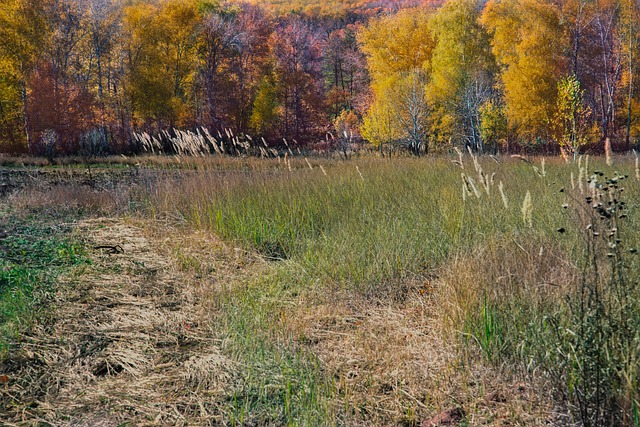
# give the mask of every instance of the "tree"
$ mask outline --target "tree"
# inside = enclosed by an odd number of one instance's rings
[[[382,82],[377,87],[376,99],[365,115],[361,131],[364,138],[377,146],[386,143],[390,143],[390,152],[392,143],[403,142],[412,154],[428,153],[428,107],[425,90],[426,81],[423,72],[419,70],[403,73],[398,73]]]
[[[426,80],[422,71],[415,70],[412,72],[404,74],[395,86],[392,101],[392,108],[397,118],[397,122],[401,125],[403,134],[409,149],[414,155],[419,155],[423,152],[427,155],[429,146],[428,141],[428,108],[425,90]]]
[[[494,77],[497,72],[495,61],[491,52],[488,34],[478,21],[482,4],[475,0],[451,0],[436,12],[429,22],[430,31],[436,42],[429,67],[430,71],[430,80],[426,90],[433,110],[433,120],[439,123],[441,138],[457,140],[477,151],[484,151],[483,141],[480,131],[480,107],[493,93]],[[452,129],[446,129],[442,123],[454,124]]]
[[[428,25],[430,14],[424,10],[401,11],[396,15],[375,20],[360,33],[359,38],[367,58],[367,64],[372,78],[373,101],[363,120],[362,133],[363,137],[378,147],[385,143],[392,143],[403,139],[412,153],[418,154],[428,150],[427,125],[428,108],[425,90],[427,81],[425,71],[434,47],[434,42],[429,32]]]
[[[264,134],[273,129],[277,121],[278,117],[277,107],[279,106],[278,101],[278,96],[276,88],[272,81],[268,78],[265,77],[259,89],[253,105],[250,122],[252,130],[253,130],[259,134]]]
[[[332,117],[337,117],[345,110],[351,110],[359,108],[359,101],[368,88],[368,76],[366,72],[366,59],[358,45],[356,37],[356,26],[349,25],[345,27],[337,29],[331,32],[324,44],[324,75],[327,88],[327,106]]]
[[[101,102],[104,97],[105,64],[105,59],[108,59],[115,46],[120,30],[120,11],[113,0],[89,0],[86,4],[87,10],[86,15],[88,35],[90,39],[91,53],[92,60],[95,60],[95,83],[97,87],[97,97]],[[93,64],[92,62],[88,69],[92,72]]]
[[[491,146],[494,156],[498,151],[498,144],[502,141],[507,141],[507,121],[504,112],[504,107],[495,99],[488,99],[479,108],[480,125],[479,127],[480,135],[486,147],[487,145]]]
[[[632,131],[640,116],[640,112],[637,108],[637,99],[638,92],[636,80],[636,75],[640,65],[639,56],[636,52],[640,49],[640,6],[636,0],[622,0],[620,4],[621,8],[620,16],[619,31],[621,54],[625,62],[621,77],[621,83],[626,89],[623,114],[625,126],[625,143],[628,148],[631,142]]]
[[[283,116],[281,120],[284,134],[299,138],[315,128],[324,126],[325,118],[323,114],[323,91],[321,65],[320,35],[307,24],[298,19],[292,19],[282,24],[273,35],[273,50],[276,63],[275,69],[280,97],[279,103],[283,106]]]
[[[428,24],[432,10],[420,8],[403,10],[394,15],[381,18],[372,21],[359,32],[358,39],[367,58],[367,65],[372,81],[374,91],[377,82],[385,80],[389,76],[395,74],[423,68],[430,60],[435,43],[431,35]]]
[[[243,4],[237,13],[236,18],[237,31],[240,36],[238,48],[235,55],[231,55],[229,67],[231,90],[227,95],[225,107],[229,114],[230,123],[240,131],[247,131],[250,126],[249,122],[252,114],[252,108],[257,95],[265,78],[274,84],[274,61],[271,44],[274,28],[274,24],[261,7]]]
[[[48,5],[46,0],[35,2],[24,0],[5,0],[0,5],[0,64],[0,70],[2,74],[0,81],[0,107],[2,115],[2,125],[5,133],[9,135],[10,139],[18,143],[17,128],[21,126],[28,152],[32,150],[32,143],[30,135],[30,119],[27,107],[28,91],[27,82],[37,61],[38,55],[46,45],[48,38],[49,30],[45,12]],[[23,123],[18,123],[20,116]],[[21,112],[17,110],[19,104]],[[18,105],[18,93],[20,101]]]
[[[390,107],[389,103],[385,102],[380,99],[376,99],[370,107],[364,117],[360,131],[363,138],[379,149],[382,155],[384,144],[389,144],[389,156],[393,149],[393,143],[401,138],[400,126],[397,123],[397,117]]]
[[[32,118],[31,131],[34,141],[33,151],[37,154],[43,154],[47,151],[53,149],[60,154],[75,154],[79,146],[80,136],[85,132],[94,127],[96,123],[94,99],[88,91],[79,84],[73,81],[69,81],[64,84],[60,83],[53,64],[49,62],[42,62],[36,68],[29,81],[31,92],[28,104],[28,114]],[[57,136],[55,148],[41,145],[42,137],[52,130]]]
[[[196,67],[195,53],[197,25],[201,20],[196,0],[165,0],[157,5],[144,3],[140,3],[127,7],[124,12],[124,31],[126,39],[127,75],[127,92],[134,111],[138,118],[148,122],[153,119],[159,126],[182,125],[193,122],[193,84]]]
[[[218,100],[223,84],[221,78],[229,72],[223,68],[223,64],[229,60],[233,50],[239,48],[240,36],[235,27],[235,17],[230,14],[221,14],[212,9],[204,18],[203,28],[200,37],[200,54],[203,60],[203,66],[201,71],[204,82],[205,95],[207,102],[206,114],[208,118],[207,123],[212,127],[219,127],[221,123],[219,115]]]
[[[557,128],[557,137],[560,147],[568,151],[576,156],[580,147],[586,143],[589,130],[589,121],[591,113],[590,109],[584,105],[584,93],[576,76],[571,74],[561,79],[558,83],[558,88],[557,109],[555,117],[555,124]]]
[[[500,67],[500,81],[504,96],[507,117],[509,123],[523,139],[534,140],[539,137],[550,139],[550,127],[557,103],[557,84],[567,66],[564,54],[568,45],[566,35],[561,24],[560,12],[555,4],[540,0],[489,0],[481,17],[481,22],[490,33],[492,50]]]

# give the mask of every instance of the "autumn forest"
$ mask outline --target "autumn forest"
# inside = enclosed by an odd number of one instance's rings
[[[0,6],[0,152],[45,155],[53,149],[57,155],[76,154],[89,144],[101,153],[133,153],[141,151],[133,136],[137,131],[152,134],[180,129],[225,136],[230,132],[264,138],[265,145],[276,146],[284,140],[313,149],[331,149],[342,143],[361,143],[384,154],[393,150],[420,155],[455,147],[486,153],[517,152],[573,154],[600,150],[607,137],[618,151],[635,147],[640,139],[640,86],[636,83],[640,66],[640,3],[635,0],[496,0],[301,2],[222,2],[203,0],[4,0]]]

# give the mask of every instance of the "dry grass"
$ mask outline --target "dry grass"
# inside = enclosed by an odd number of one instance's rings
[[[297,303],[297,309],[281,315],[284,333],[294,337],[296,343],[317,355],[328,375],[333,376],[336,388],[335,411],[346,425],[415,425],[453,407],[463,407],[470,425],[545,425],[553,417],[549,405],[525,379],[490,367],[479,357],[470,357],[464,363],[459,357],[458,340],[443,334],[441,307],[445,302],[440,296],[440,281],[425,281],[412,284],[410,294],[404,303],[366,300],[357,294],[338,291],[331,293],[306,294]]]
[[[14,366],[7,393],[16,403],[10,422],[26,425],[38,425],[43,422],[59,425],[113,425],[132,421],[137,425],[216,425],[225,419],[221,400],[234,388],[230,385],[238,368],[221,352],[220,343],[210,323],[209,298],[211,293],[196,276],[187,273],[172,261],[169,251],[173,246],[172,238],[182,239],[179,234],[162,232],[163,239],[157,234],[142,230],[141,224],[118,220],[98,219],[81,222],[77,231],[90,246],[119,245],[124,252],[116,254],[95,252],[94,264],[66,279],[60,291],[54,318],[49,326],[34,331],[25,341],[20,352],[11,356],[6,364]],[[227,253],[220,241],[208,240],[209,254],[216,252],[215,264],[221,278],[232,269],[224,263],[236,264],[235,255]],[[207,277],[207,287],[216,282],[215,278]],[[192,243],[195,236],[185,237]]]

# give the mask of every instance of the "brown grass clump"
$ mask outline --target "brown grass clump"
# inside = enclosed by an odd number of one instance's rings
[[[438,309],[447,331],[460,331],[466,319],[467,313],[473,310],[474,305],[481,304],[484,294],[490,295],[492,301],[517,296],[529,298],[532,305],[544,304],[564,295],[579,273],[578,269],[568,258],[559,246],[551,242],[530,240],[516,241],[503,241],[494,239],[487,242],[480,247],[458,256],[449,264],[441,278],[441,285],[438,292],[440,300],[447,302]]]
[[[334,403],[339,418],[349,425],[424,425],[437,414],[448,409],[460,407],[471,425],[544,425],[550,416],[546,404],[534,396],[536,390],[522,379],[492,368],[480,358],[461,360],[457,337],[450,337],[443,327],[440,309],[445,302],[440,295],[441,280],[422,279],[411,284],[409,294],[404,302],[373,301],[342,291],[318,294],[311,293],[301,298],[296,311],[287,315],[284,327],[287,333],[295,337],[298,344],[306,347],[315,353],[326,370],[334,379],[338,394]]]

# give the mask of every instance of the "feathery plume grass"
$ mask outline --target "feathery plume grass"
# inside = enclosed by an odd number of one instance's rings
[[[358,166],[359,165],[356,165],[356,169],[361,179],[364,181],[364,178]]]
[[[313,167],[307,158],[305,157],[304,159],[307,164],[309,168],[309,169],[313,170]]]
[[[461,168],[464,169],[463,154],[461,150],[457,147],[454,147],[454,149],[458,155],[458,163]]]
[[[581,155],[578,159],[578,166],[579,170],[578,181],[578,186],[580,193],[584,193],[584,181],[586,177],[586,174],[585,169],[582,165],[582,157]]]
[[[525,225],[532,227],[532,218],[533,206],[530,191],[527,192],[523,201],[523,204],[521,209],[523,221]]]
[[[638,154],[634,149],[633,152],[635,156],[635,172],[636,180],[640,181],[640,160]]]
[[[611,167],[613,163],[612,158],[612,150],[611,143],[609,138],[605,138],[605,152],[606,164]]]
[[[479,190],[476,185],[475,181],[471,176],[467,176],[466,179],[468,183],[472,190],[472,191],[476,198],[480,198],[481,196],[481,194]]]
[[[505,193],[504,192],[504,186],[502,181],[500,181],[498,185],[498,187],[501,197],[505,209],[508,209],[508,200]]]
[[[319,165],[319,167],[322,172],[325,176],[328,176],[326,171],[322,165]]]

